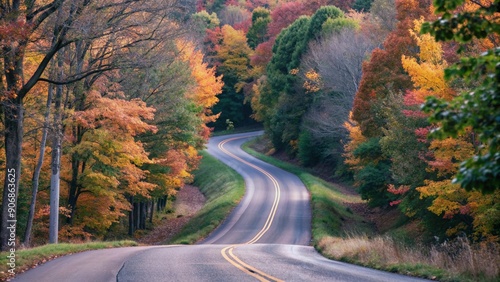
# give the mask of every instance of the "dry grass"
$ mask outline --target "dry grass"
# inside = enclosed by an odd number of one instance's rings
[[[420,245],[408,246],[395,242],[392,238],[380,236],[372,238],[364,236],[350,236],[346,238],[330,237],[325,237],[317,244],[323,253],[334,259],[360,264],[372,267],[446,281],[498,281],[500,274],[500,246],[496,243],[472,244],[465,238],[459,238],[453,241],[440,244],[429,248]]]

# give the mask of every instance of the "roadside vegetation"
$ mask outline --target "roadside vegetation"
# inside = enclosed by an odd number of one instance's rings
[[[215,228],[219,226],[230,212],[239,202],[244,194],[245,188],[243,178],[235,171],[205,152],[201,152],[203,158],[199,166],[198,170],[194,173],[195,177],[193,185],[197,186],[206,198],[206,204],[184,227],[181,232],[177,235],[168,243],[177,244],[192,244],[208,236]]]
[[[36,266],[56,258],[62,256],[85,251],[109,248],[137,246],[136,242],[128,240],[122,241],[96,242],[83,243],[79,244],[70,243],[50,244],[27,249],[20,249],[16,251],[15,273],[18,274]],[[9,259],[7,256],[11,253],[7,252],[0,252],[0,281],[4,281],[14,276],[8,272],[9,268]]]
[[[348,188],[331,183],[309,173],[307,169],[277,159],[273,157],[256,151],[255,144],[262,141],[262,136],[243,145],[243,149],[250,154],[260,159],[297,175],[303,182],[311,194],[312,220],[312,233],[314,246],[320,253],[329,258],[365,266],[372,268],[414,276],[443,281],[498,281],[500,271],[498,262],[500,262],[500,251],[497,244],[492,243],[478,244],[473,244],[465,237],[461,237],[456,240],[430,246],[419,242],[415,239],[418,235],[408,232],[397,222],[382,235],[378,235],[371,224],[360,215],[351,210],[350,205],[364,202],[361,197]]]
[[[309,173],[304,169],[289,163],[284,162],[270,156],[264,155],[250,148],[259,139],[255,139],[244,144],[242,147],[246,152],[264,161],[297,175],[302,181],[310,192],[313,217],[312,220],[312,234],[314,247],[318,247],[321,238],[328,236],[343,237],[349,234],[362,233],[371,233],[371,227],[365,222],[363,222],[363,218],[354,214],[346,204],[350,203],[354,204],[363,202],[359,195],[353,193],[347,194],[342,192],[343,188],[323,180]]]

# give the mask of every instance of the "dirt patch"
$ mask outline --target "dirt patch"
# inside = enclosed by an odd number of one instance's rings
[[[173,238],[176,234],[180,232],[182,228],[203,206],[206,200],[204,195],[200,192],[198,188],[190,185],[186,185],[177,192],[176,199],[173,207],[174,213],[163,219],[160,224],[155,227],[152,231],[138,240],[139,243],[145,244],[156,245],[164,243]]]

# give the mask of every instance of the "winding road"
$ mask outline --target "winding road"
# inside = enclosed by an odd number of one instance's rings
[[[245,153],[239,146],[261,132],[253,132],[211,138],[208,147],[208,152],[233,168],[244,177],[246,186],[246,195],[221,226],[200,244],[188,246],[182,245],[135,247],[89,251],[59,258],[51,261],[17,276],[13,281],[168,281],[343,281],[424,281],[419,279],[375,270],[326,259],[318,254],[309,244],[311,238],[309,195],[303,184],[296,176],[261,161]]]

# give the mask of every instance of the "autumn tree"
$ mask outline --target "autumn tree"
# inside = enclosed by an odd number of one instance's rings
[[[353,113],[353,120],[359,125],[362,134],[367,141],[358,145],[357,149],[349,148],[351,153],[359,162],[358,169],[354,171],[354,178],[359,186],[362,197],[368,199],[372,205],[387,207],[396,197],[387,191],[387,185],[392,184],[394,180],[391,173],[392,161],[391,156],[383,150],[384,146],[380,143],[383,139],[388,122],[393,122],[391,104],[396,101],[401,101],[397,96],[412,88],[412,81],[404,69],[401,60],[401,55],[414,56],[418,49],[414,38],[410,36],[410,31],[414,26],[413,20],[428,15],[429,1],[410,1],[402,0],[396,2],[397,19],[398,21],[396,29],[387,36],[383,44],[383,49],[375,49],[370,56],[370,60],[363,64],[363,74],[354,100]],[[378,7],[382,7],[382,1],[374,1],[371,11],[376,11]],[[363,32],[373,30],[369,22],[362,25]],[[375,43],[378,37],[370,36]],[[383,3],[390,5],[387,0]],[[398,110],[394,114],[399,115]],[[397,103],[402,107],[401,102]]]
[[[439,128],[435,131],[437,135],[443,138],[456,136],[472,128],[482,144],[480,150],[471,157],[463,161],[454,181],[469,190],[477,189],[487,193],[494,192],[500,185],[500,171],[499,167],[500,159],[500,144],[497,133],[500,129],[498,121],[500,115],[499,94],[499,77],[498,64],[500,54],[498,48],[491,48],[479,56],[466,57],[461,59],[456,65],[447,69],[444,76],[449,80],[456,79],[464,80],[469,86],[470,90],[458,96],[450,102],[434,98],[427,100],[424,109],[431,114],[431,121],[440,123]],[[468,4],[463,1],[435,1],[436,12],[442,14],[441,18],[436,21],[425,25],[422,30],[431,34],[439,41],[445,41],[454,40],[462,44],[470,42],[476,39],[483,39],[490,36],[496,41],[494,46],[498,46],[498,37],[500,33],[500,26],[498,22],[498,14],[500,2],[495,0],[484,3],[471,1],[475,7],[471,10],[465,9],[459,12],[454,12],[455,9]],[[463,52],[463,47],[459,50]]]
[[[391,91],[395,93],[411,88],[411,81],[402,66],[401,59],[401,55],[414,56],[416,44],[408,32],[413,26],[413,20],[428,15],[429,1],[413,1],[401,0],[396,2],[398,24],[396,30],[389,34],[384,43],[383,49],[376,49],[372,52],[370,60],[363,65],[363,76],[354,102],[353,117],[360,125],[365,136],[370,137],[381,135],[380,128],[384,126],[384,120],[379,119],[373,107],[376,100],[384,98]]]
[[[451,178],[457,171],[459,163],[472,156],[475,150],[472,132],[466,132],[453,138],[447,138],[443,140],[428,139],[427,135],[434,126],[427,121],[427,115],[420,111],[420,106],[428,96],[437,97],[449,101],[453,99],[456,94],[444,77],[444,73],[447,63],[443,58],[443,45],[427,34],[418,34],[424,19],[414,20],[414,27],[409,31],[419,46],[418,58],[402,56],[403,66],[411,78],[415,89],[407,92],[403,101],[396,96],[391,101],[387,101],[387,112],[388,129],[384,131],[385,136],[381,140],[383,151],[390,156],[393,163],[391,169],[394,185],[389,185],[388,192],[400,196],[391,204],[398,204],[401,210],[410,217],[417,217],[427,223],[436,235],[441,232],[447,236],[454,236],[460,231],[473,234],[476,239],[481,237],[494,240],[498,234],[494,232],[493,223],[485,220],[484,212],[495,214],[499,212],[489,198],[476,191],[469,192],[457,185],[452,183]],[[436,226],[437,216],[439,220],[439,227]]]
[[[242,90],[248,75],[248,69],[250,65],[250,58],[252,51],[247,44],[245,34],[241,31],[236,30],[228,25],[222,26],[220,40],[215,48],[216,55],[215,56],[218,66],[217,70],[218,74],[223,74],[222,79],[224,83],[222,92],[219,96],[219,103],[213,107],[213,111],[220,114],[219,121],[215,127],[225,128],[225,121],[228,119],[238,125],[245,121],[250,114],[249,106],[243,103],[245,97]]]
[[[217,95],[221,94],[223,86],[222,76],[216,76],[216,71],[215,67],[208,67],[208,64],[203,62],[203,54],[198,50],[196,50],[193,44],[189,42],[178,42],[177,46],[181,50],[183,54],[181,58],[190,64],[191,76],[195,82],[191,89],[187,91],[187,97],[192,100],[197,105],[202,108],[199,114],[201,117],[203,124],[201,124],[202,129],[200,133],[205,139],[208,139],[210,130],[206,124],[208,123],[215,122],[219,116],[219,114],[212,114],[212,107],[219,101]]]
[[[141,143],[135,141],[133,136],[148,131],[157,131],[156,127],[148,124],[144,120],[152,120],[154,116],[154,109],[146,106],[144,102],[137,100],[128,101],[121,99],[105,98],[97,89],[88,94],[84,102],[87,110],[74,112],[73,122],[85,130],[80,142],[71,148],[72,155],[78,155],[80,160],[83,164],[81,174],[78,179],[78,183],[74,191],[69,190],[69,202],[71,209],[71,222],[77,226],[81,224],[99,233],[108,228],[128,207],[125,195],[131,194],[147,195],[148,191],[154,188],[152,184],[145,182],[147,172],[140,169],[142,165],[150,161]],[[80,201],[99,201],[98,206],[108,212],[96,210],[88,205],[77,205],[81,207],[76,213],[77,203]]]
[[[10,28],[16,25],[17,33],[8,33],[7,40],[2,40],[2,55],[4,65],[9,67],[4,69],[6,86],[2,97],[6,129],[5,133],[7,166],[16,170],[16,182],[20,177],[20,169],[23,115],[23,102],[38,81],[45,81],[57,85],[71,84],[96,74],[118,68],[127,62],[116,60],[109,60],[111,54],[119,56],[124,51],[138,43],[156,38],[153,34],[158,35],[157,30],[145,28],[142,33],[134,32],[132,27],[137,26],[137,18],[132,19],[140,13],[149,13],[150,17],[142,17],[144,27],[157,25],[158,21],[164,20],[167,14],[162,12],[174,9],[174,2],[140,4],[127,1],[118,2],[111,5],[106,2],[94,5],[93,1],[79,1],[75,2],[61,1],[56,1],[40,4],[33,1],[22,5],[17,0],[6,4],[2,12],[2,27]],[[57,53],[63,48],[74,44],[88,50],[89,46],[85,44],[94,44],[92,64],[75,67],[61,80],[52,80],[47,78],[44,71]],[[24,73],[23,64],[29,51],[35,48],[42,48],[43,55],[33,72]],[[2,223],[4,227],[7,222],[7,205],[5,201]],[[2,248],[6,246],[6,230],[2,229]],[[99,45],[112,38],[113,45]],[[39,44],[30,44],[34,39],[40,39]],[[126,17],[122,17],[125,10],[129,11]],[[7,185],[3,193],[9,193]],[[86,52],[77,53],[77,58]],[[80,103],[84,99],[75,99]],[[18,181],[15,185],[17,194]],[[108,52],[113,48],[115,52]],[[98,49],[104,52],[99,53]],[[4,201],[9,197],[5,196]]]

